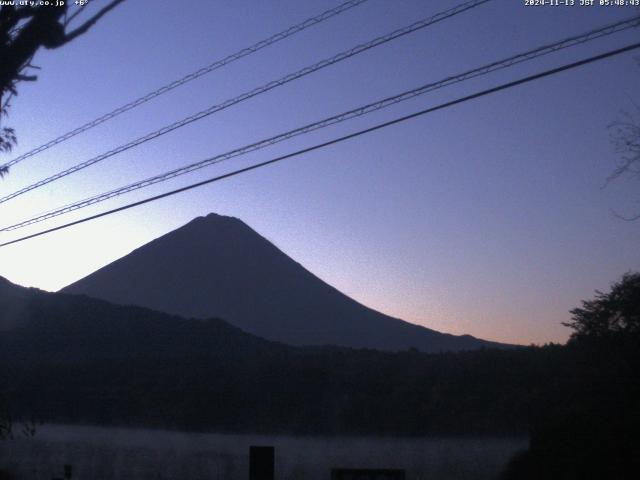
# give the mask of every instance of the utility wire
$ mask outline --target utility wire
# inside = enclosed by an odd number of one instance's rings
[[[7,246],[73,226],[171,196],[272,164],[351,139],[443,109],[520,85],[531,82],[572,69],[640,48],[640,42],[624,47],[545,71],[516,80],[432,107],[404,116],[343,136],[256,164],[221,175],[158,195],[94,215],[45,230],[0,244],[0,247]]]
[[[101,116],[31,150],[6,163],[1,167],[10,167],[22,161],[95,127],[170,91],[227,65],[231,63],[296,34],[310,27],[323,22],[348,10],[364,3],[369,0],[350,0],[319,14],[289,28],[225,57],[169,83],[149,93],[119,107]],[[69,21],[82,10],[80,8]]]
[[[531,50],[431,83],[419,87],[324,119],[259,141],[158,175],[51,210],[15,224],[0,228],[0,232],[16,230],[40,222],[143,188],[234,158],[313,131],[373,112],[447,86],[499,70],[555,52],[559,50],[587,42],[637,26],[640,19],[639,15],[547,45]]]
[[[471,0],[447,10],[421,20],[410,25],[351,48],[336,55],[261,86],[238,96],[208,108],[116,148],[78,164],[0,198],[0,204],[25,193],[67,176],[85,168],[177,129],[256,96],[359,54],[373,48],[429,26],[486,3],[492,0]]]

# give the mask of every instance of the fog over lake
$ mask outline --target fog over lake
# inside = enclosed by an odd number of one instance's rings
[[[495,478],[512,455],[527,446],[527,438],[433,438],[335,437],[308,436],[215,434],[187,433],[153,430],[56,425],[41,426],[34,438],[26,438],[16,435],[16,439],[0,442],[0,462],[22,478],[49,480],[55,476],[62,477],[64,464],[74,465],[73,478],[106,480],[127,478],[146,479],[248,479],[248,453],[250,445],[274,445],[276,450],[276,478],[281,480],[296,479],[329,479],[331,467],[374,468],[406,468],[408,479],[423,479],[446,480]]]

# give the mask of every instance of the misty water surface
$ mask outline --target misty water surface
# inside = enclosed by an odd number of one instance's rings
[[[248,450],[250,445],[273,445],[276,449],[276,478],[281,480],[298,479],[329,479],[331,467],[372,468],[406,468],[408,479],[450,480],[495,478],[513,454],[527,446],[527,438],[407,438],[288,436],[280,435],[198,434],[153,430],[44,425],[32,439],[20,438],[0,443],[0,465],[16,473],[18,479],[49,480],[55,476],[62,477],[63,464],[73,464],[75,479],[183,479],[187,480],[212,479],[248,479]]]

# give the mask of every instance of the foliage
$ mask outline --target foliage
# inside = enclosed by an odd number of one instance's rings
[[[582,302],[582,308],[572,309],[573,320],[566,324],[574,330],[570,341],[566,348],[565,367],[572,372],[554,389],[548,392],[551,401],[540,410],[538,416],[532,419],[530,449],[512,460],[503,478],[523,480],[543,478],[581,479],[588,478],[605,478],[628,479],[635,478],[640,470],[640,458],[634,448],[640,431],[640,273],[627,273],[611,289],[609,293],[596,292],[595,299]]]
[[[582,308],[571,309],[572,321],[562,324],[573,329],[572,339],[577,341],[591,339],[605,339],[614,337],[625,338],[638,338],[640,334],[640,273],[630,273],[624,275],[621,280],[614,284],[609,293],[603,293],[597,290],[595,299],[582,301]]]
[[[56,5],[52,2],[17,2],[0,6],[0,153],[10,151],[17,141],[15,132],[12,128],[1,126],[2,119],[7,116],[11,100],[17,93],[17,84],[22,81],[34,81],[38,78],[33,73],[33,69],[39,68],[32,65],[32,59],[40,48],[55,49],[60,48],[88,31],[100,18],[125,0],[113,0],[76,28],[70,30],[71,23],[86,10],[85,6],[79,7],[73,14],[69,16],[69,1]],[[7,168],[0,169],[0,178],[7,173]]]

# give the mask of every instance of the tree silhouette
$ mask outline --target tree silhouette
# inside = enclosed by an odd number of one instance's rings
[[[636,479],[640,470],[640,461],[635,448],[640,429],[640,274],[629,272],[613,285],[609,293],[596,291],[595,299],[582,301],[582,307],[571,310],[572,321],[563,324],[573,329],[570,341],[564,348],[565,358],[554,367],[565,370],[565,376],[558,382],[551,379],[543,397],[548,399],[534,416],[531,425],[529,449],[513,458],[502,478],[506,480],[524,480],[546,478],[576,479],[595,478]]]
[[[597,290],[595,299],[582,301],[582,308],[571,309],[572,321],[562,324],[575,330],[571,336],[572,340],[601,339],[620,337],[637,337],[640,333],[640,273],[629,272],[623,276],[621,280],[613,285],[609,293],[603,293]]]
[[[17,141],[14,129],[2,125],[2,121],[8,114],[12,99],[17,93],[18,82],[37,80],[37,76],[33,74],[33,70],[38,68],[31,63],[39,48],[56,49],[63,46],[89,31],[100,19],[124,0],[112,0],[76,28],[69,29],[73,21],[81,16],[86,6],[79,7],[73,14],[69,15],[68,1],[62,2],[50,1],[43,5],[21,5],[16,1],[14,5],[0,5],[0,152],[9,152]],[[6,168],[0,170],[0,177],[8,173]]]

